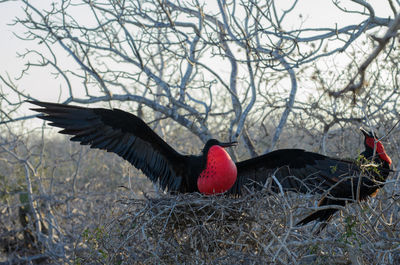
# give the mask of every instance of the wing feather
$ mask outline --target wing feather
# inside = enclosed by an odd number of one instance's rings
[[[241,194],[243,186],[255,189],[260,189],[268,182],[271,189],[276,192],[279,191],[279,185],[285,191],[292,191],[306,193],[322,193],[326,191],[333,185],[338,184],[345,177],[355,173],[357,169],[351,161],[330,158],[323,155],[298,149],[280,149],[255,158],[236,163],[238,174],[238,180],[230,191],[233,194]],[[279,184],[272,180],[266,181],[273,176],[278,180]]]
[[[41,107],[32,109],[45,115],[38,117],[51,123],[48,124],[62,129],[60,133],[74,136],[69,140],[79,142],[83,145],[88,145],[92,148],[102,149],[117,154],[128,161],[143,172],[149,179],[160,184],[161,188],[165,190],[186,192],[184,187],[188,187],[183,182],[187,180],[189,171],[186,167],[187,156],[182,155],[177,152],[164,141],[144,122],[135,115],[116,109],[111,110],[100,108],[87,108],[62,104],[31,101],[29,102]]]

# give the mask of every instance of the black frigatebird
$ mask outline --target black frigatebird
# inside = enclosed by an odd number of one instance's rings
[[[159,183],[161,188],[173,192],[200,192],[204,194],[228,193],[238,195],[242,194],[245,187],[252,189],[261,189],[268,181],[272,191],[290,191],[306,193],[319,193],[324,194],[318,205],[344,205],[348,201],[354,201],[359,193],[359,200],[365,199],[381,188],[389,173],[391,161],[382,144],[374,135],[363,130],[365,150],[361,155],[367,159],[372,161],[377,165],[371,170],[364,168],[360,162],[328,157],[320,154],[299,149],[282,149],[240,162],[234,163],[224,148],[236,144],[236,142],[222,143],[214,139],[207,141],[200,156],[186,155],[180,154],[159,137],[146,123],[136,116],[118,109],[88,108],[63,104],[28,101],[43,108],[32,109],[45,114],[38,117],[51,122],[50,125],[64,129],[60,133],[74,135],[71,140],[95,148],[103,149],[118,154],[139,169],[151,180]],[[327,209],[317,211],[299,223],[304,224],[313,220],[328,221],[338,209]],[[364,178],[359,178],[360,173]],[[354,190],[359,186],[359,190]]]
[[[364,142],[365,150],[354,161],[328,157],[320,154],[299,149],[281,149],[244,161],[236,163],[238,174],[238,179],[230,191],[234,194],[240,194],[245,186],[255,189],[262,189],[269,179],[269,189],[275,192],[284,191],[291,191],[305,193],[318,193],[323,195],[317,206],[325,206],[330,205],[345,206],[347,202],[361,201],[366,199],[370,196],[375,196],[379,188],[383,187],[385,181],[391,171],[390,167],[392,163],[391,159],[387,154],[381,141],[372,133],[360,128],[364,136]],[[324,228],[339,207],[318,210],[297,223],[303,225],[315,220],[323,222],[317,232]],[[276,180],[271,181],[272,177]]]
[[[224,193],[232,187],[237,177],[237,170],[234,162],[224,148],[238,144],[235,142],[222,143],[215,139],[211,139],[206,142],[201,155],[183,155],[176,151],[154,132],[143,120],[132,114],[118,109],[90,108],[60,104],[35,101],[27,101],[44,108],[37,108],[33,110],[46,114],[38,118],[50,121],[50,125],[64,129],[59,133],[74,135],[70,140],[79,142],[81,144],[115,153],[122,157],[144,173],[153,182],[158,183],[163,190],[182,193],[191,192],[199,192],[206,194]]]

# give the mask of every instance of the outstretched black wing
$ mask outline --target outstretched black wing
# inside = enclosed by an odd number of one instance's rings
[[[281,188],[285,191],[292,191],[304,193],[321,193],[325,192],[333,186],[339,186],[343,180],[343,186],[347,177],[355,173],[357,169],[352,162],[327,157],[323,155],[298,149],[280,149],[255,158],[236,163],[238,173],[238,177],[236,182],[230,191],[233,194],[241,194],[245,188],[256,189],[260,189],[267,184],[273,191],[278,192]]]
[[[31,109],[46,115],[37,117],[51,122],[50,125],[64,129],[59,133],[74,135],[70,140],[79,142],[83,145],[90,145],[91,148],[97,148],[113,152],[124,158],[137,168],[143,171],[146,176],[154,182],[158,182],[162,188],[174,191],[186,192],[188,188],[187,181],[188,181],[187,156],[182,155],[177,152],[157,135],[143,120],[132,114],[116,109],[111,110],[100,108],[87,108],[62,104],[40,102],[36,101],[28,101],[31,103],[39,106],[43,108]]]

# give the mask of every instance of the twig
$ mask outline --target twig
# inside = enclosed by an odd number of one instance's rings
[[[385,47],[392,37],[395,37],[397,32],[400,27],[400,13],[394,20],[389,28],[385,34],[382,38],[373,38],[378,42],[378,46],[374,50],[368,57],[361,65],[358,70],[357,74],[352,78],[347,86],[343,89],[339,91],[335,92],[329,91],[329,95],[337,98],[348,92],[353,92],[354,96],[357,94],[364,84],[365,78],[365,72],[368,67],[372,62],[380,53]],[[358,78],[358,82],[356,81]]]

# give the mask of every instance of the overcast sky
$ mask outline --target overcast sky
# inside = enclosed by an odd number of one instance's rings
[[[32,42],[22,41],[14,36],[13,32],[22,35],[23,30],[21,27],[9,26],[7,24],[11,23],[16,16],[23,16],[20,2],[9,2],[0,4],[0,30],[2,38],[0,53],[0,74],[4,76],[7,73],[13,77],[17,76],[20,71],[24,68],[24,61],[16,57],[16,54],[24,51],[28,48],[34,47]],[[298,17],[300,12],[307,20],[305,27],[333,27],[337,22],[339,27],[360,21],[360,18],[352,14],[344,14],[336,9],[330,0],[300,0],[296,8],[287,23],[293,23],[293,25],[285,25],[289,28],[298,24]],[[24,80],[17,82],[20,88],[43,100],[56,100],[61,82],[54,80],[44,69],[30,73],[29,77],[24,78]],[[385,17],[389,16],[391,12],[387,1],[378,0],[370,1],[376,8],[376,15]],[[287,1],[277,1],[283,6],[287,5]],[[216,2],[212,1],[207,2],[214,5],[210,8],[216,8]],[[381,4],[374,5],[377,1]]]

